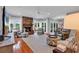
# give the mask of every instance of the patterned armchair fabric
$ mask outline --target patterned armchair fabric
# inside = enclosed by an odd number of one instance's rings
[[[58,44],[60,44],[64,45],[68,47],[70,47],[74,44],[75,40],[75,36],[76,32],[75,30],[71,30],[70,35],[69,33],[69,38],[65,40],[62,40],[58,41]]]

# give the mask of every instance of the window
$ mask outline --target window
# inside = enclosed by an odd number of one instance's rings
[[[13,24],[10,24],[11,32],[13,29]]]
[[[42,28],[42,31],[46,32],[46,22],[44,21],[38,21],[34,23],[35,30],[36,28],[38,31],[38,28]]]
[[[37,27],[37,23],[35,23],[35,27]]]
[[[53,22],[51,23],[50,24],[50,32],[56,32],[58,28],[58,23],[54,22]]]
[[[56,32],[58,28],[58,23],[56,23]]]
[[[5,23],[7,23],[8,25],[9,21],[9,17],[7,15],[5,18]]]
[[[46,22],[45,24],[45,33],[46,31]]]
[[[20,28],[20,24],[16,24],[16,29],[19,30]]]
[[[42,23],[42,28],[45,33],[46,31],[46,23]]]
[[[51,28],[50,32],[53,32],[53,24],[51,22]]]
[[[38,27],[41,27],[39,25],[41,24],[38,23]]]

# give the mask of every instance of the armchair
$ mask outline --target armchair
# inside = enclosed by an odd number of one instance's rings
[[[72,44],[73,45],[75,41],[75,37],[76,31],[75,30],[71,30],[70,35],[69,33],[69,38],[68,38],[65,40],[60,40],[56,43],[59,44],[65,45],[65,46],[70,48],[71,46],[72,48]]]

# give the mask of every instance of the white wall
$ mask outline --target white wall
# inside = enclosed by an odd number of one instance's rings
[[[0,5],[0,35],[2,35],[2,7]]]

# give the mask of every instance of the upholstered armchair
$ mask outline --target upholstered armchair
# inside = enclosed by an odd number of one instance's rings
[[[75,41],[75,37],[76,31],[75,30],[71,30],[70,35],[69,33],[69,38],[68,38],[65,40],[60,40],[56,43],[59,44],[65,45],[65,46],[70,48],[71,47],[72,47]]]

